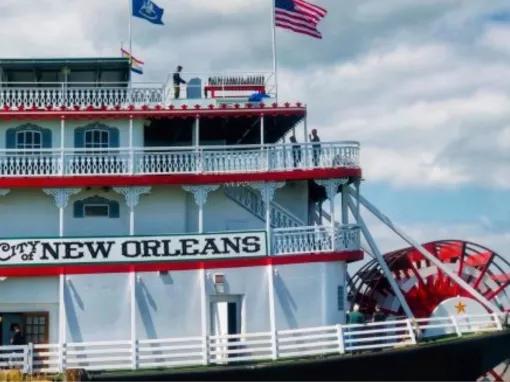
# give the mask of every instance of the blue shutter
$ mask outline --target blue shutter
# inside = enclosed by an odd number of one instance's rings
[[[52,146],[52,139],[51,130],[49,129],[42,129],[42,147],[45,148],[51,148]]]
[[[117,201],[110,201],[109,205],[110,209],[109,207],[110,218],[118,218],[120,217],[119,204]]]
[[[109,147],[112,148],[118,148],[119,146],[119,130],[116,128],[110,128],[108,129],[109,133]]]
[[[74,137],[74,144],[75,148],[83,148],[84,146],[84,133],[85,129],[81,128],[79,128],[75,130]]]
[[[84,218],[83,209],[84,204],[83,201],[77,201],[74,203],[73,210],[73,214],[74,218]]]
[[[12,128],[10,129],[8,129],[6,133],[6,148],[9,149],[14,149],[16,145],[16,129]]]

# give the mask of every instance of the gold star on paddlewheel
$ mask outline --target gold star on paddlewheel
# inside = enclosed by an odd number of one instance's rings
[[[466,312],[466,304],[465,304],[461,301],[459,301],[459,302],[455,307],[457,311],[457,314],[465,314]]]

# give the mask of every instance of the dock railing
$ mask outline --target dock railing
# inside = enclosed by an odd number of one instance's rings
[[[68,369],[109,370],[183,367],[220,364],[234,364],[244,362],[298,358],[314,356],[341,355],[356,352],[377,351],[408,346],[418,346],[422,342],[453,335],[459,337],[481,333],[501,331],[506,316],[495,314],[485,314],[416,319],[389,319],[385,321],[365,324],[324,326],[307,328],[279,330],[272,332],[242,333],[233,335],[216,335],[175,338],[71,343],[57,344],[31,344],[24,346],[8,346],[0,347],[0,369],[15,368],[22,369],[27,374],[39,372],[54,373]]]
[[[150,175],[179,174],[219,174],[257,172],[270,172],[302,170],[346,168],[358,168],[360,147],[358,142],[331,142],[318,145],[302,143],[298,146],[290,144],[242,145],[214,146],[158,147],[112,148],[104,149],[71,148],[57,149],[6,149],[0,150],[0,177],[50,176]]]

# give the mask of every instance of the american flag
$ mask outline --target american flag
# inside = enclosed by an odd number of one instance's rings
[[[291,30],[295,32],[304,34],[321,39],[323,35],[316,29],[319,23],[327,14],[327,10],[318,6],[307,2],[303,0],[272,0],[276,1],[275,12],[275,18],[276,26]]]

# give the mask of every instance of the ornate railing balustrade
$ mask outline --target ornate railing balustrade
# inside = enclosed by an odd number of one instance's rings
[[[0,108],[27,108],[36,107],[41,109],[50,108],[85,108],[89,107],[124,108],[131,106],[160,106],[164,107],[172,104],[176,95],[171,74],[165,83],[127,83],[117,82],[113,83],[105,82],[100,83],[74,82],[65,83],[57,82],[41,82],[37,83],[21,82],[0,84]],[[189,83],[180,87],[179,100],[197,100],[201,98],[226,99],[243,95],[246,101],[249,95],[263,90],[267,95],[275,96],[275,82],[273,74],[268,72],[218,73],[193,73],[189,72],[181,74]]]
[[[151,148],[138,148],[130,149],[124,148],[99,150],[77,149],[43,149],[35,151],[13,150],[0,150],[0,177],[50,176],[125,175],[204,174],[239,173],[346,168],[359,168],[359,144],[355,142],[341,142],[339,143],[323,143],[319,146],[312,144],[291,145],[287,144],[267,145],[206,146]]]
[[[18,368],[29,374],[43,372],[52,373],[61,372],[67,369],[104,370],[118,370],[156,368],[166,368],[223,364],[236,364],[242,362],[254,362],[262,360],[281,360],[314,356],[335,356],[357,352],[389,349],[406,346],[418,346],[422,340],[429,340],[454,334],[459,338],[466,334],[502,331],[505,315],[491,314],[484,315],[466,315],[419,319],[393,319],[389,318],[385,321],[366,324],[326,326],[252,333],[175,338],[114,341],[67,343],[0,347],[0,368]]]
[[[281,228],[273,230],[272,239],[273,255],[286,254],[311,253],[327,253],[339,251],[354,251],[360,249],[360,231],[358,226],[351,225],[345,226],[338,226],[333,229],[331,226],[319,226],[301,227]]]

